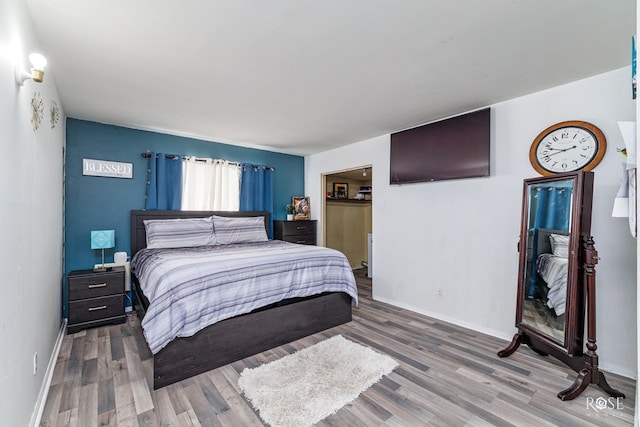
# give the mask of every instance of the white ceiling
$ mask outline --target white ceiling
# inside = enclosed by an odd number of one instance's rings
[[[631,37],[635,32],[635,0],[377,0],[110,0],[106,1],[26,0],[49,63],[46,73],[55,79],[66,114],[70,117],[303,155],[317,152],[399,130],[629,65]]]

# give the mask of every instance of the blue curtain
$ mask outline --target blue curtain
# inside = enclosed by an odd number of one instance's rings
[[[572,189],[565,187],[557,187],[541,186],[531,188],[531,192],[529,202],[529,209],[530,215],[529,222],[530,226],[529,238],[533,239],[531,247],[533,252],[537,257],[537,250],[538,229],[542,228],[565,231],[569,230],[571,210]],[[527,295],[530,298],[534,298],[536,293],[537,274],[536,267],[536,259],[534,259],[531,265]]]
[[[543,228],[566,231],[568,231],[570,218],[571,189],[567,188],[549,187],[539,187],[534,189],[536,194],[532,194],[532,203],[531,210],[534,214],[532,226],[533,229]]]
[[[273,168],[266,166],[260,166],[248,164],[242,165],[242,172],[240,196],[240,211],[268,211],[273,218],[273,176],[274,172]],[[271,223],[269,233],[271,235]]]
[[[145,205],[145,209],[150,210],[180,210],[181,206],[182,190],[182,160],[180,156],[170,155],[152,152],[149,161],[147,187],[147,195]]]

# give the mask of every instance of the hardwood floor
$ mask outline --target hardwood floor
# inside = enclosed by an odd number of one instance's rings
[[[626,394],[626,399],[616,402],[593,385],[574,401],[562,402],[555,395],[570,386],[576,373],[553,359],[541,357],[524,346],[509,358],[501,359],[495,355],[509,342],[371,300],[371,282],[357,269],[360,301],[352,322],[262,353],[155,391],[151,390],[152,362],[137,318],[131,314],[125,324],[88,329],[65,337],[57,363],[42,420],[41,426],[263,426],[262,421],[238,390],[237,380],[241,371],[278,358],[337,334],[371,347],[396,359],[401,366],[336,413],[316,425],[321,426],[510,426],[589,426],[614,426],[633,425],[635,397],[635,381],[607,373],[609,384]]]

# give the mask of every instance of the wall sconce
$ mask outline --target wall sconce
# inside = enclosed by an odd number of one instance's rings
[[[29,55],[29,60],[32,64],[31,73],[29,73],[20,66],[16,65],[14,69],[14,74],[16,82],[21,87],[25,81],[31,79],[36,82],[40,83],[43,81],[44,73],[44,67],[46,66],[47,62],[46,58],[42,55],[38,53],[33,53]]]

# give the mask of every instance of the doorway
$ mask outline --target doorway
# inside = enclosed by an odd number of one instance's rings
[[[324,206],[323,240],[326,247],[338,250],[346,256],[352,268],[370,278],[372,274],[371,256],[372,224],[372,179],[373,171],[371,165],[366,165],[360,167],[323,175],[323,182],[326,196]]]

